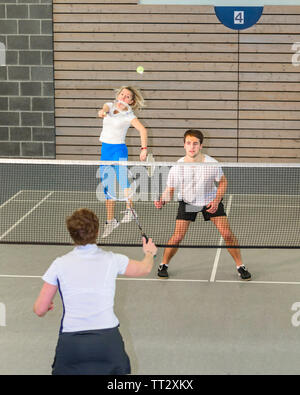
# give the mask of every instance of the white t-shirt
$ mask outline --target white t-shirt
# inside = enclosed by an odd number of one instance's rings
[[[120,274],[124,274],[130,259],[124,255],[104,251],[95,244],[89,244],[85,246],[77,246],[70,252],[65,255],[54,260],[54,261],[44,275],[43,280],[48,283],[59,287],[63,305],[63,315],[61,325],[61,332],[70,332],[86,330],[100,329],[116,327],[119,323],[113,309],[114,305],[115,287],[116,277]]]
[[[109,108],[109,113],[103,119],[103,125],[99,140],[102,142],[109,144],[124,144],[126,136],[128,130],[131,125],[132,120],[136,117],[132,109],[125,113],[121,113],[113,114],[113,103],[105,103]]]
[[[216,198],[217,188],[216,183],[219,182],[223,174],[222,168],[219,166],[205,166],[204,163],[218,163],[218,161],[208,155],[204,155],[204,162],[201,163],[189,164],[183,166],[177,165],[173,166],[170,170],[167,181],[167,187],[178,189],[178,200],[182,200],[187,203],[196,206],[205,206]],[[184,157],[178,160],[178,162],[184,162]]]

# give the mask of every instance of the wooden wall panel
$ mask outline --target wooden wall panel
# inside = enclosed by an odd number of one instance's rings
[[[300,162],[300,88],[299,83],[300,79],[299,68],[292,64],[292,58],[293,54],[292,47],[295,42],[300,42],[300,7],[280,7],[271,6],[265,7],[263,16],[257,25],[240,33],[239,46],[239,99],[238,103],[239,111],[238,150],[239,161],[288,162]]]
[[[158,160],[172,161],[183,155],[182,136],[186,128],[201,128],[206,136],[204,147],[207,153],[223,161],[299,162],[300,120],[300,105],[299,68],[291,64],[293,42],[300,42],[300,7],[285,7],[273,6],[265,7],[264,15],[256,26],[240,32],[230,30],[218,22],[212,6],[137,6],[137,0],[54,0],[53,15],[54,19],[56,138],[58,159],[98,159],[100,152],[99,136],[102,122],[96,117],[97,109],[106,101],[113,99],[113,90],[122,85],[132,85],[141,89],[148,105],[137,115],[148,129],[150,149]],[[138,132],[131,128],[128,133],[129,160],[138,160],[140,143]],[[145,69],[144,75],[137,74],[135,70],[141,63]]]

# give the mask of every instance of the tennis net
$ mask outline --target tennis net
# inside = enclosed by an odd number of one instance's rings
[[[134,219],[127,223],[122,223],[106,237],[102,237],[103,229],[106,219],[106,204],[107,198],[115,200],[115,217],[121,222],[126,205],[126,200],[129,196],[144,232],[160,247],[171,246],[213,248],[217,247],[264,248],[300,248],[300,164],[206,163],[193,164],[180,162],[170,163],[115,162],[1,159],[0,164],[1,188],[0,199],[0,244],[32,244],[71,245],[72,241],[65,226],[65,219],[75,210],[82,207],[92,209],[99,217],[100,225],[98,245],[107,246],[141,246],[140,232]],[[228,184],[222,202],[232,231],[237,241],[231,244],[222,237],[214,221],[203,221],[203,205],[213,198],[212,190],[224,174]],[[188,203],[184,208],[189,219],[196,215],[196,220],[191,222],[184,239],[179,242],[167,244],[174,232],[179,205],[178,198]],[[169,197],[169,202],[159,209],[153,204],[171,184],[174,195]],[[129,195],[124,193],[124,186],[114,181],[123,176],[127,179]],[[112,173],[114,188],[110,187]],[[104,193],[105,187],[109,191],[108,195]]]

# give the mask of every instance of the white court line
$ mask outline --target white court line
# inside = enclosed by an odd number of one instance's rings
[[[130,280],[137,281],[145,281],[164,282],[202,282],[206,283],[210,282],[208,280],[184,279],[171,279],[163,280],[165,279],[147,278],[137,278],[125,277],[127,278],[119,277],[121,278],[117,278],[117,280],[126,281],[132,281]],[[0,275],[0,278],[42,278],[42,276],[24,275]]]
[[[0,207],[1,210],[3,207],[4,207],[10,202],[14,199],[21,193],[24,191],[20,190],[19,192],[14,195],[8,200],[3,203]]]
[[[50,192],[38,203],[28,212],[13,225],[4,233],[0,236],[0,240],[1,240],[17,226],[28,216],[37,208],[54,192]]]
[[[220,257],[220,256],[222,249],[218,247],[215,258],[211,275],[210,280],[210,282],[214,282],[215,280],[218,264]],[[228,203],[226,208],[226,212],[229,217],[232,201],[232,195],[230,195],[229,198]],[[221,245],[223,241],[223,240],[222,236],[219,241],[219,245]]]
[[[99,202],[103,202],[105,201],[95,200],[91,201],[87,199],[85,200],[56,200],[52,199],[48,201],[51,203],[56,203],[58,204],[65,203],[69,204],[74,203],[82,203],[95,204],[99,204]],[[25,200],[17,199],[16,202],[36,202],[37,199],[27,199]],[[1,205],[0,207],[1,209]],[[277,205],[276,207],[278,207]]]
[[[230,280],[217,280],[213,283],[242,284],[251,284],[274,285],[299,285],[300,287],[300,282],[295,282],[273,281],[252,281]],[[148,281],[165,283],[176,282],[181,282],[208,283],[211,281],[207,280],[184,279],[166,279],[144,278],[133,278],[129,277],[127,278],[117,278],[117,280],[126,281]],[[0,275],[0,278],[37,278],[42,279],[42,276],[26,275]]]
[[[42,278],[42,276],[25,275],[24,275],[0,275],[0,278]]]
[[[209,282],[208,280],[186,279],[165,279],[147,278],[131,278],[127,277],[129,278],[117,278],[117,280],[123,280],[127,281],[131,280],[138,281],[146,281],[163,282],[167,282],[165,283],[172,282],[203,282],[207,283]]]
[[[299,205],[277,205],[271,206],[273,205],[268,205],[246,204],[235,204],[234,208],[235,207],[242,208],[285,208],[283,209],[290,208],[299,208]]]
[[[275,281],[252,281],[254,280],[249,281],[245,281],[239,280],[241,281],[233,280],[216,280],[217,283],[235,283],[239,284],[243,283],[252,284],[264,284],[268,285],[269,284],[274,285],[272,284],[281,285],[300,285],[300,282],[293,282]]]

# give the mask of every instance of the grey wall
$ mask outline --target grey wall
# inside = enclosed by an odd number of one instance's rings
[[[0,0],[0,43],[5,47],[5,51],[1,51],[2,65],[5,57],[5,65],[0,66],[0,157],[32,157],[39,158],[46,157],[55,158],[54,102],[53,63],[52,7],[52,0]]]

